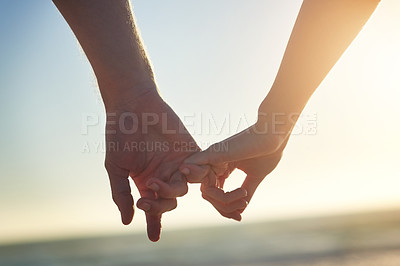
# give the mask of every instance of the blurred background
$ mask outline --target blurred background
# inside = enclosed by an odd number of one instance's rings
[[[147,241],[143,211],[138,210],[130,227],[120,224],[119,214],[111,199],[107,174],[103,167],[104,153],[104,109],[92,70],[75,37],[51,1],[1,0],[0,5],[0,114],[1,118],[0,203],[0,265],[130,265],[134,263],[142,265],[243,265],[332,263],[337,264],[400,265],[400,187],[399,171],[400,99],[400,2],[396,0],[383,0],[367,24],[318,89],[304,111],[279,165],[260,186],[240,223],[224,219],[200,195],[198,186],[191,184],[189,194],[178,200],[178,209],[163,216],[164,232],[158,244]],[[302,1],[298,0],[260,0],[242,1],[132,0],[133,9],[163,97],[177,113],[202,148],[236,133],[255,122],[258,106],[272,85]],[[241,172],[235,172],[228,181],[228,188],[233,189],[240,185],[244,177]],[[139,193],[133,190],[135,201]]]

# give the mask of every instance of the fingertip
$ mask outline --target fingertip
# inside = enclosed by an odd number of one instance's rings
[[[242,217],[239,212],[235,212],[232,216],[231,218],[236,221],[240,222],[242,219]]]
[[[182,174],[185,175],[189,175],[190,173],[190,169],[188,167],[184,167],[179,169]]]
[[[134,214],[134,209],[132,206],[131,210],[123,210],[121,211],[120,209],[121,221],[124,225],[128,225],[132,222]]]
[[[153,242],[158,242],[160,238],[160,235],[152,235],[148,234],[149,241],[150,240]]]
[[[125,217],[121,215],[121,220],[124,226],[125,225],[129,225],[131,223],[132,219],[126,218]]]
[[[129,200],[120,202],[116,201],[118,209],[120,213],[121,221],[124,225],[129,225],[132,221],[134,214],[134,210],[135,210],[133,202],[133,198],[132,200],[131,196]]]
[[[147,225],[147,234],[150,241],[155,242],[159,241],[161,233],[161,215],[146,215]]]
[[[151,184],[147,186],[149,188],[155,192],[158,192],[160,189],[160,187],[157,183],[153,182],[155,183],[151,183]]]

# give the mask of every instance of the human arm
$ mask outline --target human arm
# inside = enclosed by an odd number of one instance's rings
[[[298,118],[313,93],[360,31],[378,5],[379,0],[305,0],[302,5],[285,52],[276,78],[270,91],[258,109],[258,120],[256,124],[228,139],[211,146],[205,151],[195,155],[187,160],[184,164],[210,165],[215,174],[226,178],[223,169],[230,169],[232,164],[239,162],[245,162],[245,166],[250,165],[260,170],[258,177],[248,174],[242,188],[251,189],[246,197],[249,198],[263,179],[277,164]],[[229,207],[233,202],[224,199],[223,194],[220,193],[220,202],[226,202],[225,207]],[[194,176],[202,171],[189,173],[189,179],[200,181]],[[185,168],[189,165],[184,165],[180,168]],[[216,203],[215,199],[209,202]]]
[[[180,120],[170,107],[163,101],[158,93],[156,84],[151,66],[144,49],[133,18],[129,0],[52,0],[70,26],[87,56],[96,76],[107,114],[106,139],[106,157],[105,164],[109,176],[113,199],[121,213],[121,219],[124,224],[130,224],[134,214],[134,205],[129,182],[129,175],[133,179],[142,197],[136,205],[146,211],[148,235],[151,240],[155,241],[159,239],[161,227],[161,214],[176,207],[176,197],[185,194],[187,190],[187,184],[183,177],[176,171],[185,158],[198,149],[196,144],[188,133]],[[176,148],[176,143],[185,143],[194,150],[185,150]],[[163,129],[164,124],[169,129],[175,129],[176,133],[164,134]],[[148,188],[156,183],[162,188],[156,192]],[[152,145],[162,145],[160,150]]]
[[[152,69],[141,40],[132,13],[129,0],[115,0],[111,1],[105,0],[52,0],[67,22],[77,38],[85,53],[94,71],[103,100],[107,111],[111,111],[120,105],[134,99],[144,93],[151,90],[156,90],[156,86]]]

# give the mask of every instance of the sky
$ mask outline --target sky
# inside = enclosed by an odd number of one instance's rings
[[[144,214],[138,209],[131,225],[122,227],[117,209],[111,199],[107,174],[103,167],[104,109],[90,65],[71,31],[51,1],[1,0],[0,5],[0,114],[1,118],[0,203],[0,243],[89,235],[138,232],[145,234]],[[262,183],[244,214],[243,223],[294,217],[393,208],[400,208],[399,140],[400,58],[400,2],[396,0],[382,0],[372,17],[315,93],[306,107],[279,165]],[[272,85],[302,1],[296,0],[267,1],[263,0],[239,1],[136,0],[131,3],[163,97],[177,113],[202,148],[236,133],[255,122],[258,106]],[[164,231],[199,226],[237,224],[220,216],[200,195],[198,185],[191,185],[188,195],[178,200],[178,209],[163,216]],[[243,181],[244,174],[236,171],[227,182],[228,188],[233,189]],[[93,125],[86,127],[88,117]],[[139,193],[133,190],[135,201]]]

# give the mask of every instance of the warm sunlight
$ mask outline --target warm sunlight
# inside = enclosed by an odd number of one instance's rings
[[[208,261],[190,248],[195,247],[209,253],[216,265],[238,265],[244,253],[249,254],[241,265],[252,265],[281,260],[289,265],[298,258],[331,256],[332,265],[339,265],[335,253],[361,258],[363,250],[370,255],[378,250],[391,255],[400,247],[397,237],[400,202],[399,156],[400,116],[400,0],[383,0],[354,40],[341,31],[328,35],[336,40],[324,39],[308,30],[313,21],[306,21],[303,34],[309,36],[298,41],[282,64],[283,72],[276,78],[291,33],[303,0],[263,1],[211,1],[132,1],[134,15],[162,97],[180,119],[200,148],[205,149],[238,133],[256,123],[260,104],[271,89],[281,86],[281,94],[275,92],[265,108],[265,114],[282,107],[285,112],[302,112],[277,167],[261,182],[242,215],[241,223],[221,216],[219,209],[202,198],[199,184],[189,184],[189,193],[177,199],[177,208],[163,215],[161,244],[151,244],[146,238],[146,217],[142,208],[136,207],[132,223],[126,226],[122,225],[119,211],[112,199],[108,174],[104,167],[106,147],[104,128],[106,124],[105,105],[112,106],[113,101],[105,102],[115,93],[122,102],[130,97],[110,80],[131,76],[140,68],[135,65],[125,72],[123,66],[131,63],[129,51],[118,58],[117,52],[124,50],[121,40],[110,61],[115,64],[108,69],[102,65],[111,53],[96,49],[103,40],[107,51],[113,46],[112,38],[91,39],[78,31],[84,22],[66,24],[67,10],[62,15],[51,1],[21,3],[6,1],[0,2],[0,33],[3,37],[0,46],[0,102],[2,117],[0,145],[2,149],[0,189],[0,265],[15,261],[7,250],[9,244],[105,236],[104,240],[92,243],[95,248],[86,250],[87,244],[82,249],[96,257],[96,248],[111,257],[118,253],[114,248],[131,256],[110,260],[112,264],[140,264],[157,265],[162,260],[168,265],[189,265],[182,254],[181,264],[169,257],[168,247],[181,244],[200,266]],[[226,181],[225,190],[233,190],[241,186],[246,177],[245,171],[235,170]],[[130,182],[134,203],[138,203],[142,193],[151,193],[146,180],[140,184]],[[236,165],[252,159],[269,158],[267,154],[262,153],[224,162],[223,167],[234,161]],[[139,105],[149,109],[137,113],[147,113],[165,103],[143,99]],[[351,36],[363,21],[351,25],[351,20],[342,20]],[[107,73],[97,86],[93,69],[97,62],[101,65],[96,74]],[[337,62],[314,92],[320,81],[317,77],[329,71],[331,63]],[[218,254],[235,253],[231,261],[220,258]],[[59,248],[68,250],[76,244],[60,243]],[[335,56],[342,47],[347,48],[338,61]],[[208,242],[221,244],[214,253]],[[156,247],[160,248],[158,255],[145,253]],[[148,155],[141,151],[136,155],[146,161]],[[97,27],[102,23],[111,24],[104,19],[93,24]],[[120,167],[127,176],[133,169]],[[328,24],[333,18],[324,17],[320,19]],[[380,232],[381,228],[387,228],[389,237]],[[194,245],[186,234],[199,240]],[[252,242],[260,244],[257,248],[245,245]],[[237,145],[239,150],[255,143]],[[277,100],[286,95],[286,105]],[[87,61],[90,51],[96,60]],[[157,140],[166,137],[156,131]],[[164,175],[171,169],[166,167],[161,169]],[[120,189],[122,185],[113,183],[111,187]],[[316,49],[311,43],[320,43],[320,49]],[[131,212],[121,219],[129,221]],[[350,45],[343,44],[344,39],[352,41]],[[113,240],[114,245],[108,245],[108,237]],[[130,23],[126,15],[123,26]],[[326,53],[325,46],[335,48]],[[177,171],[185,158],[173,169]],[[241,244],[249,250],[238,250]],[[17,254],[22,246],[14,246]],[[254,150],[262,146],[257,141]],[[304,259],[305,266],[313,263]],[[288,254],[294,254],[291,262]]]

